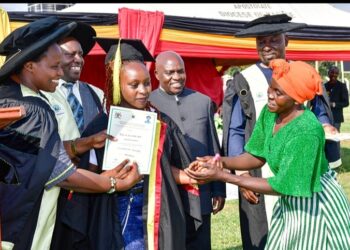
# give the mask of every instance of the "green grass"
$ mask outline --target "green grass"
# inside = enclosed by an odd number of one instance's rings
[[[342,166],[337,170],[338,174],[338,178],[340,183],[344,189],[344,190],[350,200],[350,141],[348,140],[346,141],[342,141],[341,144],[341,150]],[[347,107],[344,111],[344,123],[342,123],[341,128],[341,132],[346,132],[350,133],[350,107]]]
[[[212,215],[211,233],[212,247],[213,250],[226,250],[230,249],[235,250],[242,249],[240,230],[239,216],[238,209],[238,200],[231,200],[226,202],[224,209],[219,213],[215,215]]]
[[[242,246],[240,234],[240,228],[238,208],[238,200],[231,200],[226,202],[226,204],[224,208],[219,214],[212,216],[212,229],[211,227],[212,234],[212,250],[239,250],[243,249]],[[335,171],[339,172],[338,173],[338,179],[350,201],[350,141],[342,141],[341,144],[341,154],[343,165]],[[341,132],[350,132],[350,106],[349,108],[344,109],[345,121],[341,126]]]

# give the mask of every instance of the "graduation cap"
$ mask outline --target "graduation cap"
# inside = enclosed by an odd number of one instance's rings
[[[120,45],[121,53],[121,61],[127,60],[131,60],[148,61],[154,62],[155,61],[153,57],[140,39],[121,39]],[[120,39],[114,38],[109,38],[95,37],[96,42],[100,45],[107,54],[105,60],[105,65],[109,62],[114,60],[117,48],[118,43]]]
[[[142,62],[149,61],[155,62],[153,57],[147,49],[141,40],[137,39],[123,39],[109,38],[95,37],[96,42],[103,48],[106,53],[105,62],[106,66],[109,62],[114,61],[113,66],[113,74],[112,78],[113,88],[112,86],[113,91],[112,96],[114,105],[118,105],[121,101],[120,78],[120,69],[123,61],[127,61],[134,60]]]
[[[83,56],[86,56],[91,50],[95,44],[96,41],[95,41],[94,37],[96,36],[96,32],[92,26],[88,24],[80,22],[77,22],[77,27],[70,32],[67,36],[68,37],[72,37],[76,39],[80,44],[83,51]],[[61,25],[65,25],[67,22],[63,23]]]
[[[73,30],[77,27],[77,22],[71,22],[61,25],[58,18],[52,16],[45,18],[39,19],[15,30],[8,35],[0,44],[0,55],[6,56],[6,60],[0,69],[0,81],[4,80],[10,74],[23,66],[23,64],[35,58],[41,54],[50,46],[69,34]]]
[[[249,22],[244,25],[244,29],[234,34],[237,37],[249,37],[266,36],[279,34],[287,32],[293,30],[306,27],[308,25],[304,23],[293,23],[289,21],[293,18],[285,14],[279,14],[275,15],[266,15],[262,17],[253,20]]]

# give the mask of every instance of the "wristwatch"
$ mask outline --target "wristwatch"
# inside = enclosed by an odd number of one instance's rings
[[[108,194],[112,194],[112,193],[116,192],[116,186],[117,182],[116,178],[115,178],[111,176],[109,177],[110,179],[111,188],[107,191]]]

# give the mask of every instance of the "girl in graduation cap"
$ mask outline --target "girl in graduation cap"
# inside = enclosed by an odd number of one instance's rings
[[[115,199],[118,204],[113,207],[120,221],[120,229],[111,223],[102,225],[106,232],[120,230],[125,249],[185,249],[185,215],[182,200],[187,194],[187,211],[190,204],[198,204],[192,207],[192,214],[196,214],[199,223],[201,219],[200,214],[199,195],[190,196],[188,190],[198,194],[197,181],[191,178],[181,169],[185,166],[189,166],[190,160],[189,149],[177,126],[166,116],[155,109],[148,101],[151,90],[151,78],[144,61],[155,61],[140,40],[124,39],[120,40],[104,38],[97,38],[97,42],[102,46],[107,53],[105,61],[107,76],[107,88],[106,92],[107,100],[107,106],[116,105],[127,108],[157,112],[161,126],[158,143],[156,164],[152,167],[150,175],[145,175],[143,179],[128,191],[117,193]],[[109,116],[105,114],[101,114],[87,129],[91,134],[100,129],[106,129]],[[95,150],[98,162],[103,159],[104,149]],[[177,188],[177,183],[187,188],[182,191]],[[102,250],[111,248],[98,248]]]

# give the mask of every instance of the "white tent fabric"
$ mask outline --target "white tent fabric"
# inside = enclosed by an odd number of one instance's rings
[[[148,11],[161,11],[166,15],[213,19],[239,21],[249,21],[267,14],[276,14],[285,13],[289,15],[293,18],[293,22],[299,22],[306,23],[310,25],[335,26],[340,27],[350,27],[350,13],[338,9],[329,4],[282,4],[256,3],[244,4],[240,3],[224,4],[219,3],[201,4],[187,4],[183,3],[179,4],[171,4],[133,3],[101,4],[91,4],[79,3],[62,10],[62,12],[74,12],[107,13],[117,13],[119,8],[123,8],[123,7]]]

